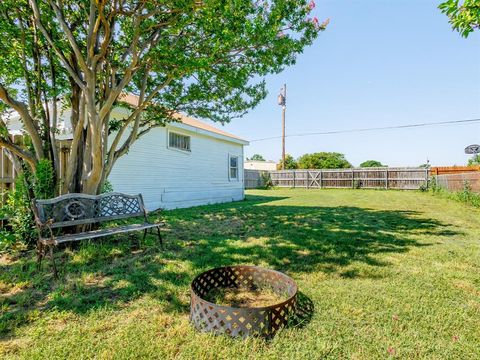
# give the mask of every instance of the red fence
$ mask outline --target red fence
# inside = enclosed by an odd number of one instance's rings
[[[476,172],[480,171],[480,166],[478,165],[474,165],[476,166],[458,166],[436,167],[431,167],[430,170],[430,175],[435,175],[454,174],[460,174],[471,172]]]

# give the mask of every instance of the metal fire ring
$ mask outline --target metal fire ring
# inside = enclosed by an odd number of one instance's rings
[[[297,285],[293,279],[280,272],[255,266],[226,266],[212,269],[200,274],[191,283],[191,296],[190,319],[196,329],[217,334],[226,334],[233,337],[245,337],[253,335],[271,338],[276,332],[287,324],[290,317],[294,314],[297,300]],[[255,288],[268,287],[280,295],[287,295],[288,299],[280,303],[264,307],[233,307],[217,305],[204,299],[211,290],[217,288]]]

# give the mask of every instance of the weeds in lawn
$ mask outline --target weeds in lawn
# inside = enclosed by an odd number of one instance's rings
[[[447,189],[437,186],[435,181],[433,179],[431,189],[433,194],[437,196],[453,200],[464,203],[471,206],[480,208],[480,194],[476,193],[472,191],[470,183],[467,181],[464,182],[463,189],[460,191],[448,191]]]

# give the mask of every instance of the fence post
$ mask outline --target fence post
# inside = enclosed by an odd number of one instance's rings
[[[427,167],[425,170],[425,182],[427,183],[425,183],[427,190],[429,187],[429,182],[428,173],[429,171]]]
[[[322,181],[323,183],[323,173],[321,169],[319,172],[319,187],[321,190],[323,186]]]
[[[309,186],[309,171],[307,168],[306,173],[306,187],[308,190]]]
[[[385,174],[385,189],[388,190],[389,188],[389,171],[387,167]]]
[[[293,188],[296,188],[296,170],[293,170]]]
[[[354,178],[354,169],[351,170],[351,174],[352,182],[351,180],[352,185],[352,189],[356,188],[355,187]]]

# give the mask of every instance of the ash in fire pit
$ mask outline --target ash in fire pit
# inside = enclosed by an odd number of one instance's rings
[[[238,307],[242,308],[249,307],[262,307],[274,305],[284,301],[288,298],[288,294],[281,296],[271,289],[265,288],[256,288],[252,289],[246,288],[214,288],[206,296],[207,301],[223,306]]]
[[[190,318],[195,327],[200,330],[227,334],[234,337],[238,336],[245,337],[251,335],[255,335],[267,337],[272,337],[278,330],[286,325],[290,317],[294,314],[297,296],[297,287],[294,281],[286,275],[276,271],[253,266],[231,266],[212,269],[197,276],[192,283],[191,290],[191,305]]]

